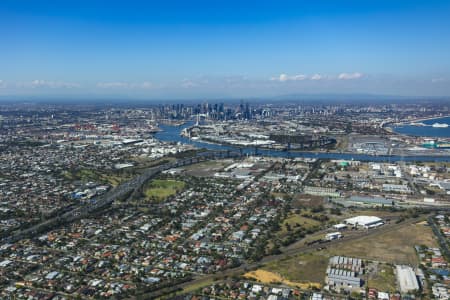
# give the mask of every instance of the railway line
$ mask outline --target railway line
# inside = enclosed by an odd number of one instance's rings
[[[191,286],[199,286],[213,282],[219,282],[228,278],[241,275],[249,271],[254,270],[268,263],[290,257],[297,254],[323,250],[328,247],[350,242],[354,242],[360,239],[370,236],[383,234],[397,230],[402,227],[416,223],[425,219],[432,214],[427,214],[414,218],[408,219],[400,223],[395,223],[387,224],[377,229],[373,229],[368,231],[361,231],[357,234],[350,236],[344,236],[344,238],[338,239],[322,244],[292,246],[288,247],[282,248],[280,254],[267,256],[260,261],[256,262],[245,262],[237,267],[224,270],[219,273],[200,275],[193,277],[192,280],[172,285],[172,286],[151,292],[139,295],[137,299],[167,299],[163,297],[168,297],[177,293],[182,293],[183,290]]]

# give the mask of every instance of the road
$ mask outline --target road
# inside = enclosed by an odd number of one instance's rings
[[[216,282],[223,280],[229,277],[242,275],[250,270],[256,269],[264,264],[283,259],[296,254],[319,250],[319,248],[328,247],[360,239],[369,236],[387,233],[408,225],[413,224],[425,219],[428,215],[415,218],[409,219],[398,224],[387,224],[377,229],[373,229],[368,231],[362,230],[358,233],[350,236],[345,236],[341,239],[335,240],[322,244],[317,244],[308,246],[288,247],[281,249],[282,253],[277,255],[266,256],[260,262],[245,263],[236,268],[224,270],[219,273],[196,276],[190,281],[174,285],[169,288],[167,288],[145,294],[138,297],[140,299],[155,299],[181,290],[193,285],[199,286],[210,283],[212,280]]]
[[[448,260],[450,257],[450,250],[448,245],[447,238],[444,236],[443,235],[440,229],[431,215],[428,219],[428,223],[430,224],[435,235],[437,237],[442,250],[443,250],[444,254]]]
[[[209,160],[240,157],[241,153],[229,151],[208,151],[199,153],[192,157],[181,159],[154,167],[148,169],[138,176],[118,186],[109,192],[88,204],[84,205],[79,205],[71,210],[60,215],[41,222],[26,229],[16,231],[1,240],[2,243],[11,243],[27,237],[33,237],[37,235],[48,231],[59,226],[81,219],[98,212],[105,208],[110,206],[115,201],[125,199],[134,191],[143,185],[143,184],[163,171],[193,164]]]
[[[404,161],[402,161],[398,164],[400,165],[403,176],[406,178],[414,194],[419,195],[420,193],[420,192],[415,183],[414,180],[410,174],[407,166]]]

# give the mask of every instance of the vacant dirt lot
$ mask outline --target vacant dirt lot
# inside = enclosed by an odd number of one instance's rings
[[[437,243],[432,232],[430,227],[422,224],[418,224],[406,225],[396,230],[385,233],[381,233],[366,237],[347,243],[340,244],[335,247],[330,248],[329,252],[334,254],[350,256],[393,263],[400,264],[410,264],[417,265],[418,259],[414,247],[416,245],[425,245],[431,247],[436,247]]]

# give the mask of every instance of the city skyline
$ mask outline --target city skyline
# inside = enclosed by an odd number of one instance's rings
[[[35,97],[104,98],[111,97],[155,99],[207,97],[211,98],[268,97],[296,94],[375,94],[401,96],[450,96],[450,22],[447,16],[450,11],[450,4],[445,1],[360,1],[320,2],[289,1],[278,4],[272,1],[214,3],[203,1],[188,3],[173,1],[164,4],[131,2],[124,5],[100,1],[83,2],[77,7],[71,3],[4,1],[0,6],[0,32],[3,38],[0,56],[0,97]]]

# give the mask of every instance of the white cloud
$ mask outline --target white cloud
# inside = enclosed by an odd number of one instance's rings
[[[287,74],[280,74],[279,79],[279,81],[283,82],[288,80],[289,78]]]
[[[233,84],[234,83],[240,83],[246,81],[247,81],[250,79],[246,76],[225,76],[223,80],[227,83]]]
[[[0,80],[0,88],[6,88],[7,86],[5,81],[4,80]]]
[[[365,76],[361,73],[357,72],[353,73],[341,73],[338,75],[328,75],[316,73],[312,75],[306,75],[302,74],[296,75],[290,75],[283,73],[278,76],[269,78],[272,81],[286,82],[291,81],[299,81],[310,80],[314,81],[325,80],[334,80],[338,79],[341,80],[345,80],[358,79],[363,77]]]
[[[153,83],[146,81],[145,81],[141,83],[123,82],[101,82],[97,83],[97,87],[99,88],[110,89],[150,89],[154,87]]]
[[[140,84],[141,88],[146,89],[150,89],[154,87],[153,83],[146,81]]]
[[[72,82],[53,81],[43,80],[42,80],[37,79],[30,82],[19,82],[15,84],[17,87],[28,88],[50,88],[54,89],[61,88],[79,88],[80,84]]]
[[[325,79],[325,76],[321,75],[316,73],[317,74],[312,75],[310,79],[313,80],[320,80]]]
[[[23,84],[18,84],[25,87],[38,88],[50,88],[54,89],[61,88],[79,88],[80,84],[79,83],[69,82],[56,81],[40,80],[33,80],[32,82]]]
[[[447,81],[445,78],[441,77],[439,78],[434,78],[430,81],[433,83],[439,83]]]
[[[338,75],[338,79],[342,80],[346,80],[357,79],[362,78],[364,75],[362,73],[356,72],[354,73],[342,73]]]
[[[98,84],[97,82],[97,87],[102,88],[126,88],[130,85],[128,83],[122,82],[99,82]]]
[[[286,74],[283,73],[278,76],[279,77],[274,77],[270,78],[270,80],[275,81],[285,82],[288,81],[301,81],[307,79],[307,76],[302,74],[290,76]]]
[[[181,85],[184,88],[191,88],[199,86],[199,84],[198,83],[191,80],[187,78],[186,78],[182,80]]]
[[[209,89],[226,89],[243,88],[247,88],[251,86],[255,81],[243,75],[213,76],[202,75],[200,76],[189,77],[182,79],[179,83],[179,87],[186,89],[202,88]]]
[[[307,76],[302,74],[298,75],[291,76],[290,80],[294,80],[295,81],[299,80],[303,80],[307,79]]]

